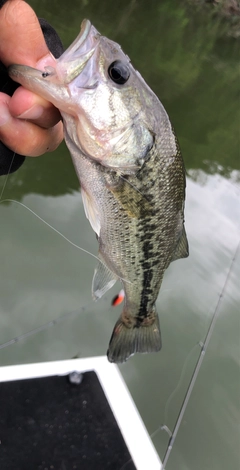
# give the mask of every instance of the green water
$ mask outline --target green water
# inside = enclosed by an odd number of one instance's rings
[[[45,17],[57,30],[65,45],[69,45],[78,33],[81,20],[86,17],[104,34],[120,43],[138,69],[166,107],[177,132],[187,169],[186,227],[190,248],[190,257],[172,264],[167,270],[157,303],[163,338],[163,349],[159,354],[133,357],[120,368],[150,434],[165,424],[172,430],[199,352],[198,343],[204,339],[240,238],[240,174],[239,131],[240,116],[239,97],[239,41],[229,36],[229,22],[211,14],[210,4],[204,9],[194,6],[196,2],[171,0],[153,1],[105,1],[87,0],[70,2],[38,0],[29,2],[35,9],[39,17]],[[71,358],[78,353],[81,357],[105,354],[112,330],[121,308],[114,310],[110,307],[115,288],[98,303],[91,301],[91,281],[96,261],[72,245],[43,222],[36,214],[75,244],[95,254],[97,250],[96,239],[84,214],[78,183],[68,152],[63,144],[56,152],[36,159],[28,159],[19,171],[7,178],[0,178],[0,191],[3,200],[13,200],[0,204],[0,344],[65,314],[75,312],[56,325],[0,350],[0,365]],[[215,329],[167,466],[167,470],[238,470],[240,463],[239,440],[239,415],[240,377],[239,372],[240,254],[239,250],[223,297]],[[169,438],[164,430],[154,433],[153,442],[162,459]]]

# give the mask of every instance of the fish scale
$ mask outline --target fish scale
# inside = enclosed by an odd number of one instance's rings
[[[79,179],[85,212],[97,237],[99,245],[99,262],[94,273],[92,288],[93,296],[97,300],[119,279],[124,290],[124,308],[113,330],[107,354],[110,362],[123,362],[136,352],[146,353],[159,351],[161,347],[161,336],[158,316],[155,304],[165,271],[172,261],[188,256],[188,244],[184,227],[185,170],[178,142],[164,107],[133,66],[118,44],[102,36],[86,19],[78,37],[59,59],[52,59],[54,64],[39,71],[23,65],[12,65],[9,70],[10,76],[27,88],[53,103],[62,112],[65,140],[71,154],[74,166]]]

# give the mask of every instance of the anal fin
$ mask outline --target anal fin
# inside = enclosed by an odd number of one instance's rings
[[[118,278],[100,259],[94,273],[92,284],[92,293],[94,300],[97,300],[103,296],[116,282]]]

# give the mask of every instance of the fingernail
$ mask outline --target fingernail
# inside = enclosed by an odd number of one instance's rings
[[[23,113],[18,116],[17,117],[21,119],[33,120],[37,119],[42,116],[44,109],[41,105],[34,105]]]
[[[8,107],[5,103],[1,102],[0,103],[0,126],[2,126],[6,124],[11,118],[11,115],[9,111]]]

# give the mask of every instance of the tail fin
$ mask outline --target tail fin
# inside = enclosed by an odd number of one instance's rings
[[[133,325],[132,327],[126,326],[123,322],[121,316],[115,326],[111,337],[107,354],[108,359],[110,362],[119,363],[125,362],[130,356],[138,352],[143,353],[158,352],[161,348],[161,336],[158,315],[156,314],[154,322],[151,325],[147,326],[140,325],[140,326]]]

